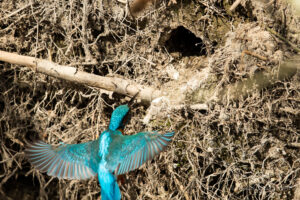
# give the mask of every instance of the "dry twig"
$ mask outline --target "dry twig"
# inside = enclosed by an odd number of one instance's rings
[[[239,4],[240,4],[242,0],[236,0],[232,5],[230,8],[230,11],[234,11]]]
[[[270,33],[274,35],[280,39],[285,42],[290,46],[297,52],[300,53],[300,48],[296,47],[298,46],[294,44],[285,38],[275,31],[269,28],[266,29],[270,32]]]
[[[83,10],[82,27],[82,44],[84,49],[85,55],[85,60],[86,62],[90,62],[95,63],[96,61],[93,57],[91,53],[90,52],[88,42],[87,35],[87,31],[86,29],[88,21],[87,17],[89,13],[90,8],[89,10],[88,0],[83,0]]]
[[[253,52],[247,50],[243,50],[242,54],[241,55],[242,60],[245,54],[250,55],[257,58],[262,60],[267,61],[267,58],[263,56],[257,54]]]
[[[33,3],[32,2],[28,4],[12,12],[6,16],[1,19],[0,21],[11,17],[18,14],[18,13],[27,8],[30,7]]]

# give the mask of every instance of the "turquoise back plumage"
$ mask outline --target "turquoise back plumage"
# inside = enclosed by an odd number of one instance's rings
[[[41,141],[37,141],[28,145],[25,151],[25,154],[29,160],[35,167],[43,172],[47,172],[51,176],[68,179],[84,179],[92,177],[98,174],[98,178],[101,188],[102,199],[107,200],[121,200],[121,194],[116,180],[116,176],[136,169],[159,153],[164,150],[167,145],[171,142],[174,132],[159,134],[156,132],[141,132],[134,135],[127,136],[122,134],[119,129],[123,129],[126,123],[126,119],[129,109],[128,105],[121,105],[114,110],[112,114],[108,130],[104,131],[97,140],[79,144],[62,144],[58,146],[53,146]]]

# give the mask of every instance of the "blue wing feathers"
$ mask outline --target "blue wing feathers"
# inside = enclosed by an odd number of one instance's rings
[[[84,179],[89,178],[96,175],[96,170],[94,170],[97,166],[96,160],[98,160],[93,158],[97,156],[95,147],[98,147],[94,143],[98,141],[96,141],[74,145],[68,145],[64,144],[57,147],[54,147],[48,144],[41,141],[36,142],[28,145],[27,150],[26,148],[25,153],[29,160],[35,167],[43,172],[47,171],[48,175],[54,176],[59,178],[76,179]],[[92,157],[93,159],[88,159]]]
[[[159,154],[171,141],[171,139],[175,132],[167,133],[162,135],[155,132],[151,133],[147,132],[143,132],[132,136],[119,136],[124,138],[123,144],[116,143],[114,148],[121,153],[118,158],[119,164],[117,168],[116,166],[115,172],[116,176],[133,170],[139,167],[144,163],[149,160],[151,160],[154,156]]]
[[[62,144],[56,147],[48,144],[40,140],[28,145],[24,153],[28,159],[35,167],[43,172],[47,172],[51,176],[69,179],[84,179],[89,178],[98,174],[98,178],[101,186],[101,192],[102,200],[121,200],[121,194],[116,180],[116,176],[136,169],[165,149],[172,139],[174,132],[159,134],[156,132],[142,132],[135,135],[127,136],[121,134],[123,128],[130,117],[128,105],[121,105],[114,110],[111,117],[109,128],[106,133],[106,137],[101,137],[97,140],[85,143],[77,144]],[[108,144],[103,146],[102,143]]]
[[[87,179],[97,174],[97,167],[100,160],[97,147],[99,147],[97,139],[96,141],[74,145],[63,144],[57,147],[54,147],[41,141],[38,141],[29,145],[25,152],[30,162],[38,169],[44,172],[45,170],[50,175],[60,178],[77,179]],[[114,162],[118,162],[117,167],[115,167],[115,174],[119,175],[135,169],[139,167],[144,163],[160,153],[170,142],[174,132],[162,134],[162,135],[155,132],[151,133],[147,132],[143,132],[132,136],[126,136],[120,135],[121,139],[117,141],[113,144],[109,154],[114,153],[113,155],[106,155]]]

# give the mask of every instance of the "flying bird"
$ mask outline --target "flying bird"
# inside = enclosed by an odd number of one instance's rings
[[[171,141],[174,132],[159,134],[156,132],[141,132],[134,135],[123,135],[122,133],[125,126],[128,121],[130,108],[129,105],[136,95],[132,99],[129,104],[119,106],[113,111],[108,129],[101,133],[98,139],[86,143],[76,144],[62,144],[58,146],[53,146],[40,140],[29,144],[25,150],[25,154],[29,161],[40,171],[45,172],[50,176],[67,179],[87,179],[98,175],[98,179],[101,187],[101,192],[102,200],[121,200],[121,194],[116,177],[138,168],[144,163],[160,153]]]

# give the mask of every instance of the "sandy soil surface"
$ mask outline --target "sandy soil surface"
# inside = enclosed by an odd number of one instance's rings
[[[300,199],[299,177],[300,155],[300,76],[299,71],[300,17],[289,3],[283,0],[264,1],[260,0],[242,0],[235,9],[231,9],[234,0],[157,0],[140,12],[131,13],[127,5],[116,0],[47,0],[43,1],[21,0],[1,0],[0,5],[0,50],[46,59],[62,65],[75,66],[79,70],[102,76],[115,76],[163,91],[165,96],[164,106],[158,105],[158,113],[153,104],[138,101],[133,107],[132,118],[126,129],[126,134],[133,134],[143,130],[176,131],[174,140],[167,150],[139,169],[125,175],[125,183],[120,186],[123,199]],[[100,188],[96,177],[89,180],[58,180],[34,169],[23,155],[26,142],[38,137],[51,144],[62,142],[75,144],[95,139],[107,128],[112,110],[117,106],[128,101],[128,97],[118,94],[62,80],[38,73],[28,67],[0,62],[0,199],[100,199]],[[207,105],[200,108],[196,105]]]

